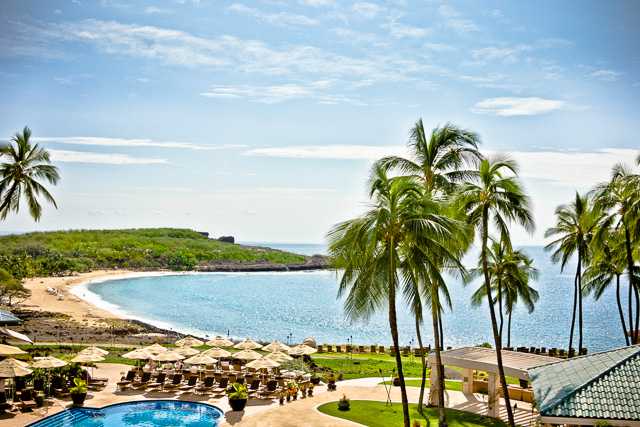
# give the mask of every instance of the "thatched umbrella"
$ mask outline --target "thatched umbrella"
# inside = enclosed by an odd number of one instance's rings
[[[284,362],[288,361],[293,360],[293,358],[285,353],[276,350],[276,351],[273,352],[268,354],[263,357],[264,359],[273,360],[279,362]]]
[[[292,348],[288,346],[285,344],[281,343],[277,340],[272,343],[264,347],[263,346],[263,350],[270,351],[270,352],[277,351],[287,351],[291,349]]]
[[[216,347],[214,347],[202,353],[203,354],[210,357],[219,358],[224,358],[228,357],[232,355],[232,353],[226,350]]]
[[[178,354],[185,357],[192,356],[200,353],[199,351],[190,347],[186,346],[182,346],[172,351],[172,353]]]
[[[315,349],[306,345],[302,344],[301,344],[291,348],[288,352],[289,355],[297,355],[299,356],[312,354],[317,352],[317,349]]]
[[[143,349],[137,349],[123,355],[122,357],[124,358],[136,360],[148,360],[150,359],[154,356],[145,350],[147,349],[141,348]]]
[[[169,351],[169,350],[161,345],[156,343],[148,347],[145,347],[145,349],[149,354],[154,355]]]
[[[184,356],[182,356],[176,353],[172,352],[164,352],[151,357],[154,361],[167,362],[173,362],[184,359]]]
[[[21,354],[25,354],[28,352],[26,352],[21,349],[17,347],[9,346],[11,345],[0,344],[0,355],[10,355]]]
[[[69,363],[62,360],[55,358],[51,356],[47,356],[38,360],[30,366],[36,368],[47,369],[47,385],[50,385],[50,369],[65,366]],[[46,388],[48,391],[49,387]]]
[[[230,341],[220,336],[217,336],[216,338],[207,342],[206,341],[206,345],[223,348],[227,348],[233,346],[233,342]]]
[[[85,354],[79,354],[74,358],[69,361],[73,362],[83,364],[85,365],[91,363],[104,360],[104,357],[100,356],[96,354],[87,353]],[[92,376],[93,374],[93,366],[92,368]]]
[[[198,354],[188,359],[184,360],[184,363],[188,363],[192,365],[212,365],[219,361],[216,359],[203,354]],[[201,371],[199,371],[199,376],[201,375]]]
[[[95,354],[99,356],[104,356],[109,354],[109,351],[99,348],[95,346],[91,346],[84,349],[77,354]]]
[[[232,357],[235,358],[243,360],[247,360],[258,359],[262,358],[262,355],[252,350],[243,350],[241,351],[233,354]]]
[[[263,348],[261,347],[263,346],[249,339],[247,339],[234,346],[236,348],[244,350],[251,350]]]
[[[204,342],[190,336],[186,337],[186,338],[176,341],[175,344],[179,346],[186,346],[191,347],[196,346],[200,346],[204,344]]]
[[[262,359],[255,360],[246,364],[247,367],[261,370],[263,374],[263,378],[266,374],[266,370],[269,368],[276,368],[280,366],[280,363],[276,361],[271,359],[261,358]]]
[[[8,358],[0,362],[0,378],[13,378],[30,374],[34,371],[25,367],[23,362],[18,361],[12,358]],[[15,395],[15,380],[12,386],[12,400]]]

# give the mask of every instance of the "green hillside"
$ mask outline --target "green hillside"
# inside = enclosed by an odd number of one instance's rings
[[[262,248],[231,244],[208,238],[192,230],[163,228],[159,229],[94,230],[80,230],[45,232],[36,232],[20,235],[0,236],[0,264],[17,278],[63,274],[76,271],[80,272],[93,268],[169,268],[179,270],[188,270],[200,267],[245,263],[301,264],[305,262],[306,257],[267,248]]]

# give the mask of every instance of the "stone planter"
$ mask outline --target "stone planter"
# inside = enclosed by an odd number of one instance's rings
[[[229,403],[233,411],[243,411],[247,403],[248,399],[246,398],[244,399],[229,399]]]
[[[87,394],[86,392],[84,393],[72,393],[71,396],[74,405],[82,405],[86,398]]]
[[[339,409],[344,411],[348,410],[350,406],[350,402],[338,402],[338,407]]]

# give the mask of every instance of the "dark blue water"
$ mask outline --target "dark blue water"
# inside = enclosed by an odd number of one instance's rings
[[[274,340],[300,342],[307,337],[313,337],[320,343],[344,344],[352,337],[355,344],[388,346],[391,342],[387,312],[381,313],[365,324],[351,324],[343,312],[343,300],[337,299],[338,279],[332,271],[286,273],[213,273],[141,278],[90,284],[89,289],[107,302],[116,305],[111,310],[183,332],[212,337],[219,334],[241,339],[248,338],[264,341]],[[572,310],[574,265],[569,265],[563,274],[540,247],[528,247],[524,250],[535,259],[534,264],[540,271],[540,279],[532,285],[540,292],[540,298],[532,315],[521,306],[516,309],[512,322],[512,346],[539,346],[567,348]],[[493,341],[487,305],[472,309],[468,300],[480,283],[463,286],[458,279],[451,278],[448,285],[454,309],[444,314],[445,346],[473,345]],[[590,297],[584,298],[584,342],[591,352],[625,346],[612,287],[597,303]],[[416,344],[415,321],[399,301],[399,334],[402,345]],[[426,325],[422,328],[423,342],[433,342],[429,313],[425,313]],[[306,253],[321,253],[324,249],[319,245],[307,245]],[[475,266],[477,255],[473,254],[466,258],[467,266]],[[296,245],[287,245],[287,250],[293,250]]]

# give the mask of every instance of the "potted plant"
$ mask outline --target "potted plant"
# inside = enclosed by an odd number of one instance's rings
[[[232,386],[228,389],[229,391],[228,397],[230,405],[233,411],[243,411],[247,403],[248,398],[247,387],[240,383],[234,382]]]
[[[293,400],[297,400],[298,394],[298,389],[297,387],[293,387],[291,390],[291,392]]]
[[[282,390],[279,394],[279,401],[281,405],[284,404],[285,395],[283,391]]]
[[[302,398],[305,398],[307,394],[307,389],[305,385],[300,385],[300,389],[302,396]]]
[[[318,385],[320,381],[320,377],[319,377],[314,373],[311,378],[310,380],[311,384],[316,385]]]
[[[328,390],[335,390],[336,388],[336,381],[334,376],[332,375],[334,374],[330,374],[326,376]]]
[[[313,396],[313,392],[315,387],[313,383],[310,383],[307,389],[307,393],[309,397]]]
[[[44,403],[44,394],[42,393],[38,393],[34,395],[34,400],[36,403],[37,407],[42,407]]]
[[[75,386],[70,389],[71,396],[72,400],[75,405],[82,405],[85,400],[87,395],[87,391],[86,382],[81,379],[77,377],[73,379]]]
[[[343,394],[343,396],[338,402],[338,407],[339,409],[344,411],[349,410],[350,404],[350,400],[347,396]]]

